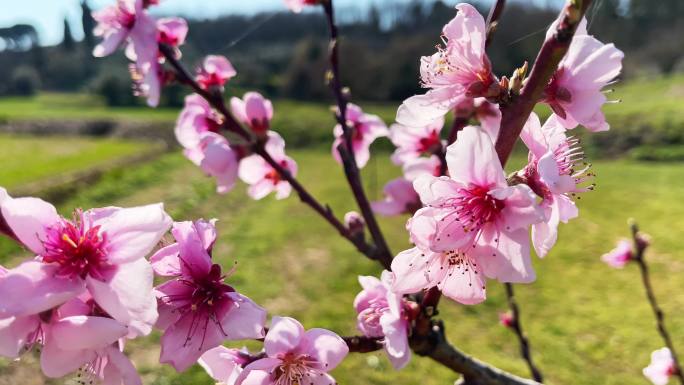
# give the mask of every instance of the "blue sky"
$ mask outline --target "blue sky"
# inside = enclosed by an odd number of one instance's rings
[[[63,34],[63,18],[68,18],[73,26],[75,38],[80,38],[80,0],[0,0],[4,3],[0,11],[0,27],[5,27],[20,23],[33,24],[38,31],[42,44],[49,45],[60,42]],[[252,13],[260,11],[284,9],[283,0],[164,0],[155,12],[170,15],[170,14],[210,18],[214,16],[230,13]],[[405,2],[409,0],[336,0],[336,5],[341,6],[359,5],[365,7],[373,3],[388,2]],[[115,0],[90,0],[91,7],[97,8],[109,4]]]

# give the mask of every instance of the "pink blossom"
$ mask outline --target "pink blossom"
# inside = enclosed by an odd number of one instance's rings
[[[312,329],[305,331],[303,327],[297,320],[286,317],[273,317],[272,323],[264,341],[264,345],[266,357],[255,361],[246,366],[236,381],[236,385],[252,385],[259,384],[264,385],[329,384],[335,384],[335,380],[327,373],[332,370],[345,358],[349,350],[344,340],[334,333],[324,329]]]
[[[401,369],[410,361],[411,353],[408,343],[409,320],[404,308],[404,304],[401,295],[396,294],[390,290],[392,284],[393,276],[391,272],[383,271],[380,280],[371,276],[359,276],[359,282],[363,289],[356,297],[354,301],[354,306],[358,315],[358,328],[366,337],[384,337],[383,344],[390,360],[396,369]]]
[[[222,89],[226,82],[238,74],[229,60],[223,56],[214,55],[210,55],[205,58],[201,67],[197,71],[196,80],[204,90],[213,87],[218,87]]]
[[[198,362],[212,378],[222,385],[235,385],[237,379],[242,372],[243,368],[251,361],[249,353],[246,349],[241,350],[235,349],[230,349],[223,346],[219,346],[209,350],[202,355]]]
[[[126,325],[113,319],[91,300],[82,300],[76,297],[61,307],[53,315],[49,330],[45,335],[45,340],[40,359],[43,372],[48,377],[59,378],[71,373],[78,371],[80,380],[86,383],[100,382],[115,385],[142,385],[141,379],[132,363],[123,353],[123,339],[128,333]]]
[[[188,33],[188,27],[187,23],[184,19],[176,17],[172,17],[168,18],[163,18],[156,21],[157,31],[157,42],[168,46],[176,50],[175,58],[181,58],[181,53],[178,47],[184,44],[186,38]]]
[[[419,196],[415,191],[412,182],[402,178],[397,178],[387,183],[384,188],[385,200],[372,203],[372,210],[378,214],[386,216],[392,216],[407,213],[412,214],[422,206]]]
[[[72,221],[58,215],[56,210],[51,204],[36,198],[18,198],[3,202],[1,207],[3,215],[16,237],[30,250],[38,256],[10,270],[0,280],[0,318],[16,317],[37,314],[51,309],[78,295],[87,288],[99,306],[118,321],[129,326],[130,337],[148,333],[158,317],[152,287],[153,272],[150,264],[143,258],[154,248],[172,222],[160,204],[131,208],[110,207],[76,212]]]
[[[499,314],[499,321],[501,325],[505,327],[510,328],[513,326],[514,322],[514,318],[511,312],[504,312]]]
[[[634,259],[632,243],[627,239],[621,239],[617,244],[616,248],[607,253],[601,256],[601,260],[613,268],[617,268],[621,269],[629,262]]]
[[[578,29],[566,54],[545,90],[544,100],[559,117],[559,121],[566,129],[572,129],[579,124],[584,126],[591,131],[606,131],[610,128],[600,107],[608,100],[601,90],[618,76],[621,70],[624,54],[612,44],[604,44],[592,36],[588,35],[586,29],[586,19],[584,19]],[[547,34],[547,40],[555,29],[556,21]]]
[[[411,97],[404,102],[397,112],[397,122],[410,126],[422,126],[447,113],[465,99],[487,96],[497,91],[498,85],[491,69],[491,65],[485,53],[486,28],[484,19],[473,6],[466,4],[457,4],[457,16],[445,26],[442,34],[445,46],[432,56],[423,57],[421,61],[421,77],[423,87],[430,89],[426,94]]]
[[[131,66],[131,73],[137,95],[146,97],[148,104],[153,107],[158,105],[161,91],[163,74],[159,62],[159,54],[157,42],[157,22],[148,15],[144,8],[144,0],[117,0],[116,4],[107,7],[102,10],[93,12],[93,18],[99,23],[94,31],[94,35],[103,37],[103,41],[94,49],[93,55],[97,57],[108,56],[124,44],[128,44],[127,56],[136,63]]]
[[[309,6],[318,4],[322,1],[320,0],[284,0],[286,6],[292,11],[296,13],[300,13],[303,9],[305,6]]]
[[[253,131],[259,135],[265,135],[270,127],[270,122],[273,117],[273,107],[271,101],[265,98],[260,94],[256,92],[249,92],[244,95],[243,100],[236,97],[231,98],[231,110],[236,119],[243,123],[248,125]]]
[[[525,182],[542,200],[541,206],[545,215],[545,220],[533,225],[532,232],[533,243],[536,253],[541,257],[545,256],[554,245],[557,239],[558,227],[560,222],[566,223],[570,220],[578,216],[578,210],[572,198],[575,194],[588,191],[593,189],[593,184],[585,185],[594,175],[588,171],[590,166],[584,163],[584,154],[577,139],[566,137],[565,130],[560,123],[558,116],[551,116],[542,127],[536,114],[532,113],[523,130],[521,137],[529,149],[528,164],[523,171],[519,174]]]
[[[367,163],[370,158],[370,145],[378,138],[386,136],[390,133],[385,124],[378,116],[364,113],[359,106],[349,103],[346,111],[347,125],[351,130],[352,142],[352,148],[358,168],[363,168]],[[337,124],[334,129],[335,140],[332,147],[332,154],[338,163],[343,164],[338,150],[339,145],[344,143],[344,138],[342,125]]]
[[[410,293],[437,285],[446,296],[465,304],[475,304],[485,299],[485,277],[505,282],[532,282],[535,278],[530,259],[529,226],[543,219],[541,210],[537,207],[534,193],[525,185],[509,186],[490,137],[480,127],[468,126],[459,133],[457,141],[447,149],[447,160],[450,177],[421,176],[413,184],[425,207],[417,211],[407,225],[413,241],[417,247],[400,253],[392,262],[392,270],[397,276],[392,289],[399,293]]]
[[[441,176],[442,164],[438,156],[433,155],[428,158],[423,157],[408,161],[403,165],[402,169],[405,179],[412,181],[417,180],[421,175]]]
[[[185,106],[178,119],[175,130],[176,138],[184,148],[184,155],[195,164],[199,166],[208,175],[217,179],[217,192],[223,194],[231,191],[237,180],[239,157],[238,150],[232,147],[225,138],[217,133],[222,125],[222,119],[219,114],[215,112],[206,100],[198,95],[194,94],[186,97]]]
[[[252,155],[245,158],[240,162],[239,171],[239,177],[246,183],[250,185],[248,193],[253,199],[258,200],[263,198],[275,190],[277,199],[283,199],[289,196],[292,189],[291,185],[281,177],[277,170],[272,167],[263,158],[258,155]],[[273,131],[269,131],[266,146],[266,150],[275,161],[292,175],[296,177],[297,171],[297,166],[296,162],[285,154],[285,143],[281,136]]]
[[[651,362],[647,367],[643,369],[643,374],[655,385],[666,385],[671,377],[676,374],[677,370],[674,363],[670,350],[665,347],[660,349],[653,351],[651,355]]]
[[[159,275],[174,277],[156,288],[160,315],[157,327],[165,331],[161,339],[162,348],[160,362],[172,364],[177,371],[184,371],[192,365],[207,351],[220,345],[224,340],[255,339],[263,337],[263,327],[267,312],[248,298],[238,293],[226,283],[220,265],[211,263],[211,250],[216,238],[216,234],[213,222],[174,222],[172,233],[177,242],[158,251],[151,259],[155,270]]]
[[[392,142],[397,148],[392,156],[392,161],[398,165],[402,165],[408,161],[415,159],[425,154],[431,155],[436,153],[442,149],[442,141],[440,138],[440,133],[444,124],[444,117],[439,117],[428,125],[416,127],[411,127],[400,124],[393,124],[390,128],[390,132],[389,136]]]

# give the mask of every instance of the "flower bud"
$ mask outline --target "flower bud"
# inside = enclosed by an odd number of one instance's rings
[[[344,218],[345,226],[350,230],[351,234],[355,237],[359,237],[364,238],[365,222],[362,216],[358,212],[352,211],[345,214]]]
[[[504,312],[499,314],[499,321],[501,325],[508,328],[512,328],[514,324],[515,320],[513,314],[510,312]]]

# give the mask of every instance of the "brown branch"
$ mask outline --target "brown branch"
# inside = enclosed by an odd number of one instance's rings
[[[529,342],[524,332],[522,327],[519,308],[515,299],[513,285],[510,283],[505,283],[506,294],[508,305],[512,315],[512,322],[510,326],[517,336],[520,346],[520,351],[522,356],[526,362],[529,369],[534,380],[541,383],[543,382],[543,376],[540,370],[536,366],[533,361]]]
[[[271,157],[265,149],[265,143],[254,139],[248,130],[238,123],[227,108],[221,93],[207,91],[200,86],[186,68],[176,59],[174,50],[168,46],[160,44],[160,51],[165,57],[167,62],[174,68],[177,80],[189,86],[224,116],[224,126],[228,131],[233,132],[252,144],[252,150],[263,158],[282,178],[288,182],[297,193],[301,201],[309,206],[337,230],[341,235],[352,243],[358,251],[372,259],[377,259],[374,247],[368,244],[362,239],[353,235],[349,229],[335,216],[329,206],[319,203],[289,171]]]
[[[378,223],[362,184],[360,172],[354,156],[352,145],[352,130],[347,123],[347,113],[348,101],[343,90],[340,74],[338,30],[336,23],[332,0],[326,0],[321,3],[324,9],[330,32],[330,84],[336,100],[338,109],[336,116],[338,123],[343,128],[344,145],[340,145],[338,149],[343,165],[346,177],[374,243],[376,254],[374,258],[381,262],[385,268],[389,269],[392,258],[391,252]]]
[[[503,12],[505,6],[506,0],[496,0],[492,5],[489,12],[487,20],[487,33],[485,45],[486,49],[491,43],[493,34],[497,28],[499,20]]]
[[[415,334],[411,336],[409,341],[412,349],[416,354],[429,357],[439,363],[464,376],[464,384],[475,385],[540,385],[535,381],[521,378],[503,371],[466,354],[455,348],[447,341],[444,330],[444,326],[442,321],[434,322],[427,334]]]
[[[367,353],[381,350],[385,347],[382,342],[383,338],[381,337],[350,336],[352,337],[341,337],[346,343],[348,347],[350,352],[361,353]]]
[[[543,44],[524,86],[518,96],[513,96],[513,102],[502,107],[502,115],[501,126],[495,149],[503,166],[506,163],[521,132],[524,125],[536,104],[541,98],[546,87],[568,49],[576,29],[592,0],[569,0],[561,13],[556,30]]]
[[[665,317],[664,313],[657,302],[650,279],[649,268],[645,259],[645,252],[648,246],[648,242],[642,237],[639,231],[638,226],[634,221],[630,224],[635,252],[634,259],[639,266],[643,285],[649,302],[655,317],[658,331],[671,353],[675,368],[675,375],[678,379],[680,384],[684,385],[684,373],[680,364],[673,342],[665,324]]]

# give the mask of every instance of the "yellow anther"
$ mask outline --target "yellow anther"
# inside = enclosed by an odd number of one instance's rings
[[[67,234],[63,234],[62,236],[62,240],[66,242],[72,246],[73,248],[77,248],[78,246]]]

